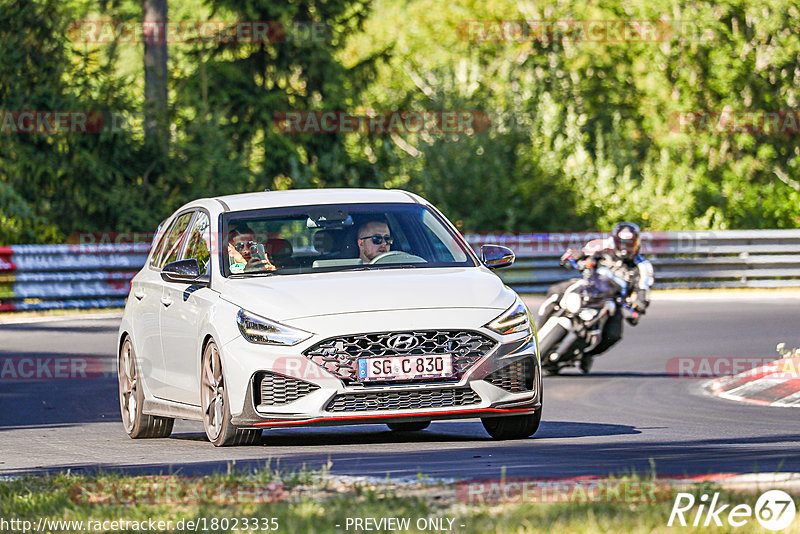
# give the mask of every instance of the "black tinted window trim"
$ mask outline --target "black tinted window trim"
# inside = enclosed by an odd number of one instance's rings
[[[197,213],[200,208],[189,208],[174,215],[168,229],[164,234],[159,245],[159,250],[154,251],[154,255],[160,253],[161,249],[165,244],[166,237],[170,234],[177,221],[184,215],[188,213],[193,214],[189,221],[187,228],[191,228]],[[181,238],[181,242],[178,253],[178,258],[182,257],[186,243],[186,233]],[[152,263],[157,256],[153,255],[148,263],[151,269],[160,272],[163,266],[154,266]]]

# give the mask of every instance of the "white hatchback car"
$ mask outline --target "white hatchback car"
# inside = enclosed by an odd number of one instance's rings
[[[535,433],[541,420],[542,385],[534,322],[524,303],[490,269],[510,265],[515,259],[509,248],[483,245],[480,259],[446,218],[420,196],[397,190],[331,189],[264,192],[196,200],[182,207],[161,225],[144,268],[134,277],[119,333],[118,373],[121,410],[125,429],[132,438],[169,436],[175,418],[203,421],[208,439],[216,446],[256,443],[264,428],[386,423],[393,432],[423,430],[431,421],[479,417],[490,435],[499,439],[523,438]]]

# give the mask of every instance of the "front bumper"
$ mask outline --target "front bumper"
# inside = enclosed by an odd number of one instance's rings
[[[541,408],[542,388],[541,372],[535,337],[499,345],[468,369],[458,381],[421,382],[408,384],[365,385],[341,380],[312,363],[304,356],[270,358],[269,363],[262,360],[257,368],[251,368],[240,376],[248,376],[247,384],[241,384],[242,391],[246,391],[240,402],[241,410],[233,415],[232,424],[244,428],[351,425],[463,419],[532,414]],[[277,405],[258,404],[260,393],[257,377],[266,372],[311,384],[316,388],[296,400]],[[498,372],[523,365],[530,376],[528,387],[521,391],[511,386],[508,380],[497,380]]]

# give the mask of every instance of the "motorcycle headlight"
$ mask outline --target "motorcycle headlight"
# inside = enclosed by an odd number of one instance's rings
[[[569,312],[573,314],[577,313],[582,307],[582,300],[581,296],[576,293],[568,293],[563,300],[563,305],[565,309]]]
[[[284,325],[279,323],[250,313],[240,309],[237,315],[237,323],[242,336],[250,342],[262,344],[290,346],[295,345],[311,337],[311,333]]]
[[[507,335],[524,332],[532,335],[532,323],[529,310],[518,296],[512,306],[495,319],[484,326],[502,335]]]

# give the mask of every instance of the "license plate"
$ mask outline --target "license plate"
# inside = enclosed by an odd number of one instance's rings
[[[416,355],[414,356],[399,356],[380,358],[362,358],[358,360],[358,377],[360,381],[383,380],[404,380],[438,378],[447,378],[453,375],[451,355]]]

